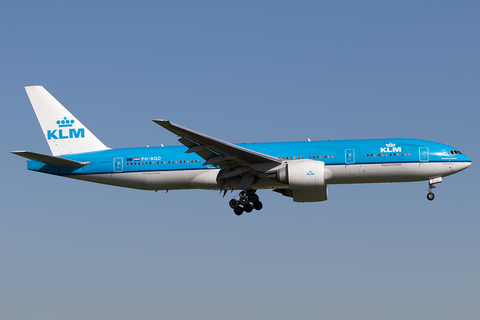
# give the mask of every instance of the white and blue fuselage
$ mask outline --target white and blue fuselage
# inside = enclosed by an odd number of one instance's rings
[[[229,203],[237,215],[256,209],[260,210],[262,206],[256,191],[260,189],[272,189],[299,202],[327,201],[328,184],[404,182],[428,180],[430,189],[427,198],[432,201],[434,196],[431,190],[445,177],[465,169],[471,164],[471,160],[454,147],[429,141],[413,139],[386,139],[286,142],[232,144],[183,127],[166,120],[152,120],[157,124],[177,135],[182,146],[109,149],[76,118],[42,87],[37,86],[25,88],[53,155],[48,155],[25,151],[12,152],[28,159],[28,169],[35,171],[104,184],[147,190],[201,189],[229,191],[240,190],[240,200],[232,199]]]
[[[471,163],[470,159],[451,146],[423,140],[411,139],[374,139],[370,140],[353,140],[258,143],[237,144],[239,146],[278,158],[285,162],[304,159],[325,162],[327,184],[340,184],[421,181],[450,175],[467,168]],[[88,181],[124,187],[149,190],[202,189],[218,190],[217,175],[221,168],[210,165],[202,165],[206,161],[194,153],[186,154],[187,147],[182,146],[168,146],[164,147],[150,147],[113,149],[61,156],[62,158],[90,163],[80,168],[71,168],[55,166],[32,160],[28,160],[28,169]],[[272,179],[265,177],[251,186],[255,189],[269,189],[286,187]],[[227,189],[237,189],[232,183]]]

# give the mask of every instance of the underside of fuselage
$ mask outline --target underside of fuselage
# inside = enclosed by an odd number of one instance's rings
[[[400,163],[376,164],[330,165],[325,168],[331,172],[330,178],[326,180],[326,184],[355,184],[423,181],[441,177],[445,177],[469,167],[464,163],[447,162],[449,163]],[[133,172],[121,172],[98,174],[89,174],[61,175],[69,178],[115,186],[146,190],[171,190],[194,189],[217,190],[221,189],[216,179],[220,169],[205,169],[201,170],[157,171]],[[289,186],[268,178],[260,178],[252,185],[250,189],[276,189],[289,188]],[[228,183],[223,186],[222,190],[243,190],[238,187],[241,179],[230,179]]]

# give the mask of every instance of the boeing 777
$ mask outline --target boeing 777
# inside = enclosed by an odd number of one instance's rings
[[[439,143],[414,139],[384,139],[259,143],[232,144],[189,129],[165,120],[152,120],[157,124],[178,136],[178,141],[184,146],[123,148],[115,149],[108,148],[62,105],[41,86],[30,86],[26,90],[52,154],[48,155],[26,151],[11,152],[27,159],[27,169],[65,177],[116,186],[147,190],[202,189],[215,190],[223,192],[238,190],[239,194],[228,202],[236,215],[263,208],[256,190],[269,189],[291,198],[296,202],[317,202],[327,200],[329,184],[374,183],[428,181],[428,200],[434,200],[433,188],[445,177],[463,170],[471,165],[471,160],[454,147]]]

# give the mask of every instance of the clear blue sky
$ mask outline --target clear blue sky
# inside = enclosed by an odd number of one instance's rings
[[[0,5],[0,63],[1,147],[4,159],[0,179],[0,319],[8,319],[348,319],[480,319],[480,217],[478,189],[480,70],[480,3],[476,1],[325,1],[3,1]],[[23,88],[30,85],[43,85],[109,147],[177,145],[176,137],[149,120],[163,118],[226,141],[243,142],[406,137],[432,140],[457,147],[474,161],[470,169],[443,180],[432,203],[426,200],[427,183],[331,186],[325,203],[299,204],[270,191],[259,191],[265,209],[237,218],[217,192],[197,191],[146,192],[81,182],[27,171],[25,161],[7,152],[15,150],[50,152]]]

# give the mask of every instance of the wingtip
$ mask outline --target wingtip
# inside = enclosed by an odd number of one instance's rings
[[[19,150],[17,151],[11,151],[9,152],[16,155],[27,152],[26,150]]]
[[[170,121],[169,120],[159,119],[152,119],[152,121],[158,124],[161,124],[166,123],[170,124]]]

